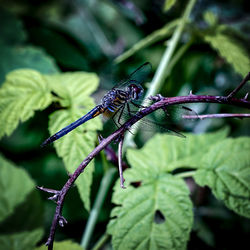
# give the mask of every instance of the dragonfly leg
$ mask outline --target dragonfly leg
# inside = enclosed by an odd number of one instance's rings
[[[120,111],[120,113],[118,119],[118,123],[121,127],[122,124],[120,122],[122,114],[124,110],[125,106],[124,105],[119,109]]]
[[[117,128],[119,128],[119,127],[114,118],[113,116],[112,119],[112,120]]]
[[[120,122],[121,115],[123,111],[124,107],[123,107],[119,108],[119,109],[115,111],[114,116],[113,114],[112,119],[117,128],[119,128],[119,124],[121,127],[122,123],[121,125]],[[114,119],[116,115],[117,115],[119,111],[121,111],[119,115],[118,121],[118,125],[117,123],[115,119]]]
[[[131,118],[133,115],[130,109],[129,104],[126,104],[128,113]],[[130,133],[134,135],[134,134],[129,127],[128,130]]]
[[[129,104],[127,104],[127,110],[130,117],[135,116],[137,114],[138,110],[136,111],[131,111],[130,108]],[[143,107],[143,106],[138,105],[138,106]],[[132,103],[133,105],[135,104],[133,103]],[[131,102],[130,101],[130,103],[131,103]]]
[[[131,103],[138,108],[146,108],[146,106],[141,105],[137,104],[132,101],[129,102]]]
[[[114,112],[116,113],[112,116],[112,120],[117,128],[119,128],[119,127],[114,118],[117,114],[117,112]]]
[[[132,114],[130,109],[129,104],[125,105],[127,106],[127,110],[130,117],[132,117]]]
[[[164,112],[166,116],[167,117],[171,116],[170,115],[165,105],[164,107],[163,105],[162,109]]]

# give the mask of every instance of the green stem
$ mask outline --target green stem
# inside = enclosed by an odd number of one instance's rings
[[[105,175],[106,173],[110,168],[109,164],[106,157],[105,152],[103,149],[100,153],[101,158],[104,172]]]
[[[87,247],[94,229],[100,210],[107,193],[113,178],[114,174],[115,172],[116,174],[116,169],[114,168],[110,168],[105,174],[102,179],[99,190],[98,191],[97,196],[92,209],[90,213],[86,227],[82,238],[81,245],[84,249],[87,249]]]
[[[167,78],[170,74],[172,70],[177,63],[184,54],[192,44],[193,43],[193,39],[190,39],[188,43],[184,44],[183,46],[179,48],[177,52],[176,52],[172,58],[172,59],[169,64],[167,69],[166,70],[165,77]]]
[[[192,9],[194,5],[196,0],[190,0],[178,25],[173,34],[172,38],[169,40],[168,45],[164,53],[153,79],[147,92],[145,96],[145,100],[143,104],[141,105],[145,105],[146,100],[149,96],[157,94],[160,90],[165,80],[166,76],[167,69],[171,61],[172,56],[175,50],[180,38],[184,28],[189,18]],[[133,139],[138,128],[132,132],[134,133],[133,134],[129,133],[126,134],[124,142],[124,146],[125,148],[129,146],[134,146],[134,144]]]
[[[93,250],[98,250],[103,246],[105,242],[109,239],[110,235],[109,236],[106,232],[98,241],[94,246],[92,249]]]
[[[196,170],[192,171],[188,171],[181,173],[175,174],[176,177],[182,178],[193,177],[196,172]]]

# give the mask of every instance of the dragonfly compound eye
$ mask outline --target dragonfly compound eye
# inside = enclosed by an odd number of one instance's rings
[[[129,87],[129,92],[130,90],[132,99],[137,99],[142,95],[143,91],[142,87],[138,85],[134,84],[131,84]]]

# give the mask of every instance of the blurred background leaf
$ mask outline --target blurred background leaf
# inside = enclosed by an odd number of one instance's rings
[[[5,249],[22,250],[33,250],[36,244],[41,238],[43,234],[43,230],[41,229],[37,229],[29,232],[16,233],[11,235],[8,235],[0,236],[0,245],[1,249]]]
[[[83,248],[78,244],[74,242],[67,240],[68,241],[56,242],[54,244],[54,248],[52,249],[57,250],[83,250]],[[42,246],[35,249],[36,250],[46,250],[47,248],[46,246]]]
[[[249,159],[250,141],[248,137],[233,139],[228,139],[213,146],[203,157],[201,162],[202,166],[195,174],[195,180],[202,186],[206,185],[210,187],[217,198],[223,200],[228,207],[237,213],[248,218],[250,217],[250,199],[249,201],[250,192],[248,183],[250,178],[250,157]],[[220,155],[216,154],[217,150],[224,148]]]
[[[0,158],[1,176],[1,209],[0,220],[1,222],[8,216],[12,214],[16,206],[23,202],[28,194],[34,189],[34,183],[32,180],[24,170],[18,168],[13,164],[8,161],[1,156]]]
[[[249,56],[246,50],[236,41],[231,37],[219,31],[220,27],[217,28],[218,31],[215,31],[214,34],[209,34],[204,36],[205,41],[209,42],[214,49],[218,50],[219,54],[223,57],[234,67],[235,71],[239,73],[244,77],[249,71],[250,65],[250,61]]]
[[[0,55],[1,59],[0,66],[0,85],[3,81],[7,73],[15,69],[24,68],[29,68],[37,70],[43,73],[53,73],[58,72],[58,68],[55,63],[53,58],[46,54],[43,49],[25,45],[27,38],[27,33],[24,29],[23,24],[16,16],[7,11],[0,8],[0,16],[1,20],[0,27]]]

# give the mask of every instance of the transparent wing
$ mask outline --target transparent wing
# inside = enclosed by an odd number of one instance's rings
[[[186,116],[190,116],[194,117],[198,116],[195,111],[186,106],[180,105],[176,105],[165,108],[166,110],[159,109],[146,117],[143,118],[135,124],[134,124],[130,130],[133,134],[133,129],[138,128],[143,131],[148,131],[163,132],[180,137],[186,137],[179,131],[187,131],[190,126],[191,120],[183,118]],[[119,127],[138,112],[138,108],[131,103],[128,103],[124,108],[119,110],[113,118],[115,125]]]
[[[128,85],[132,83],[137,84],[140,86],[145,81],[152,70],[152,67],[150,63],[148,62],[146,62],[138,68],[131,74],[130,74],[128,78],[121,81],[114,87],[112,88],[122,89],[126,88]]]

